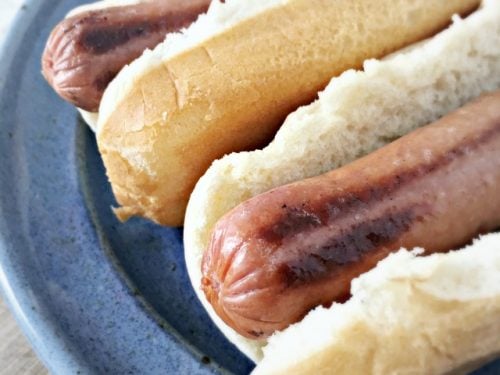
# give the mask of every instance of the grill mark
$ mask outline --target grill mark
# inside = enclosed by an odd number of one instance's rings
[[[112,19],[114,15],[119,12],[126,14],[130,12],[134,12],[136,8],[138,13],[143,5],[130,5],[132,6],[117,8],[111,8],[108,10],[90,12],[88,16],[82,19],[78,23],[80,27],[87,27],[82,32],[78,45],[84,50],[96,55],[104,54],[135,39],[145,39],[145,44],[144,49],[154,47],[164,39],[165,35],[169,32],[176,31],[194,22],[199,14],[204,12],[208,9],[208,5],[204,6],[193,7],[175,11],[170,11],[159,14],[152,17],[151,14],[138,15],[136,20],[128,20]],[[150,40],[146,42],[147,36],[155,35],[157,37],[150,37]]]
[[[395,212],[389,212],[380,217],[353,226],[346,232],[334,237],[327,238],[322,245],[311,248],[304,249],[304,255],[281,265],[278,272],[282,275],[282,282],[288,287],[296,287],[326,278],[334,272],[335,268],[340,268],[347,265],[358,262],[369,253],[381,247],[395,243],[401,235],[409,231],[413,222],[420,220],[416,212],[416,207],[411,207]]]
[[[94,29],[90,29],[82,34],[80,44],[83,49],[97,55],[106,53],[117,47],[125,44],[134,39],[143,38],[149,35],[163,31],[167,32],[167,24],[163,18],[156,18],[149,21],[141,21],[136,23],[123,25],[121,24],[105,26]]]
[[[298,208],[284,204],[282,208],[282,213],[275,222],[259,230],[257,235],[263,240],[279,245],[286,237],[309,231],[321,225],[327,225],[334,220],[344,217],[355,211],[363,208],[369,209],[371,205],[393,194],[414,180],[434,172],[439,169],[447,166],[467,153],[487,143],[500,133],[500,124],[499,122],[472,139],[468,139],[445,153],[428,164],[419,164],[412,168],[402,171],[395,175],[387,175],[372,183],[357,190],[347,192],[342,195],[331,198],[326,197],[318,209],[302,203],[299,216],[293,213]],[[317,219],[318,225],[312,225],[311,216]]]
[[[276,243],[279,242],[284,238],[295,233],[319,227],[322,223],[321,219],[315,214],[306,208],[306,204],[303,203],[301,207],[288,207],[286,204],[281,207],[284,211],[283,219],[277,222],[267,230],[263,231],[261,234],[267,241]]]

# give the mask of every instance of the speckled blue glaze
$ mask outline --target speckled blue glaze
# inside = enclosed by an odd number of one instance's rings
[[[41,77],[39,59],[46,39],[53,25],[70,9],[81,2],[76,0],[29,1],[21,12],[0,56],[0,285],[10,307],[28,338],[43,361],[53,374],[201,374],[224,373],[247,374],[254,366],[229,343],[223,337],[213,325],[195,297],[187,277],[182,252],[182,234],[180,230],[163,228],[137,218],[121,225],[113,216],[109,208],[114,202],[92,134],[84,125],[78,122],[75,110],[57,98]],[[500,374],[500,362],[495,362],[475,375]]]

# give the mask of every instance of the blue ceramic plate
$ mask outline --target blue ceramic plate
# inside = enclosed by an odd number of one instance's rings
[[[78,0],[29,1],[21,12],[0,56],[0,283],[4,294],[19,323],[40,357],[54,374],[150,374],[179,373],[192,374],[227,373],[246,374],[253,368],[252,363],[237,351],[215,328],[197,300],[190,285],[183,260],[182,231],[175,229],[163,228],[137,218],[125,224],[118,223],[110,209],[114,202],[92,134],[78,119],[76,111],[57,97],[43,80],[40,71],[40,57],[49,32],[68,10],[79,4]],[[500,374],[500,361],[482,370],[482,374]]]

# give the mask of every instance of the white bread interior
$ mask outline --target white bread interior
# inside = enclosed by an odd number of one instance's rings
[[[89,127],[94,133],[96,132],[98,119],[99,114],[96,112],[92,112],[86,111],[80,108],[77,108],[82,118]]]
[[[500,233],[495,233],[481,238],[463,250],[417,258],[414,253],[402,250],[379,263],[377,267],[352,282],[352,298],[344,304],[335,304],[328,309],[320,307],[310,312],[302,321],[271,337],[268,344],[264,349],[264,358],[255,369],[254,374],[368,374],[377,375],[400,374],[456,374],[458,370],[471,370],[469,364],[478,365],[477,360],[488,360],[500,355]]]
[[[429,40],[393,55],[381,61],[371,60],[365,62],[363,71],[349,71],[332,81],[315,102],[298,110],[289,116],[271,144],[263,150],[232,154],[214,162],[198,183],[191,196],[187,209],[184,232],[185,253],[188,270],[195,291],[212,318],[225,335],[243,352],[256,362],[261,358],[261,347],[265,342],[251,341],[237,334],[220,320],[206,300],[200,287],[202,255],[215,222],[228,211],[248,198],[281,185],[324,173],[341,166],[386,144],[395,138],[436,120],[484,92],[500,88],[500,0],[485,0],[481,9],[465,19],[455,18],[452,26]]]

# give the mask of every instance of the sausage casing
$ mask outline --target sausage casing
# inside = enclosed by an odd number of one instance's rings
[[[147,48],[151,49],[164,40],[167,33],[177,31],[188,26],[202,13],[206,12],[211,0],[152,0],[132,5],[106,8],[82,13],[65,19],[55,27],[50,36],[42,57],[42,71],[46,79],[60,96],[80,108],[93,112],[97,111],[104,91],[109,83],[124,66],[140,56]]]
[[[423,247],[427,253],[450,250],[464,245],[477,235],[500,227],[500,91],[484,96],[436,122],[418,130],[359,160],[324,175],[277,188],[246,201],[231,211],[217,223],[202,262],[202,287],[208,299],[220,317],[240,334],[250,338],[263,338],[298,321],[315,306],[330,304],[348,299],[351,280],[374,267],[378,261],[400,248]]]

